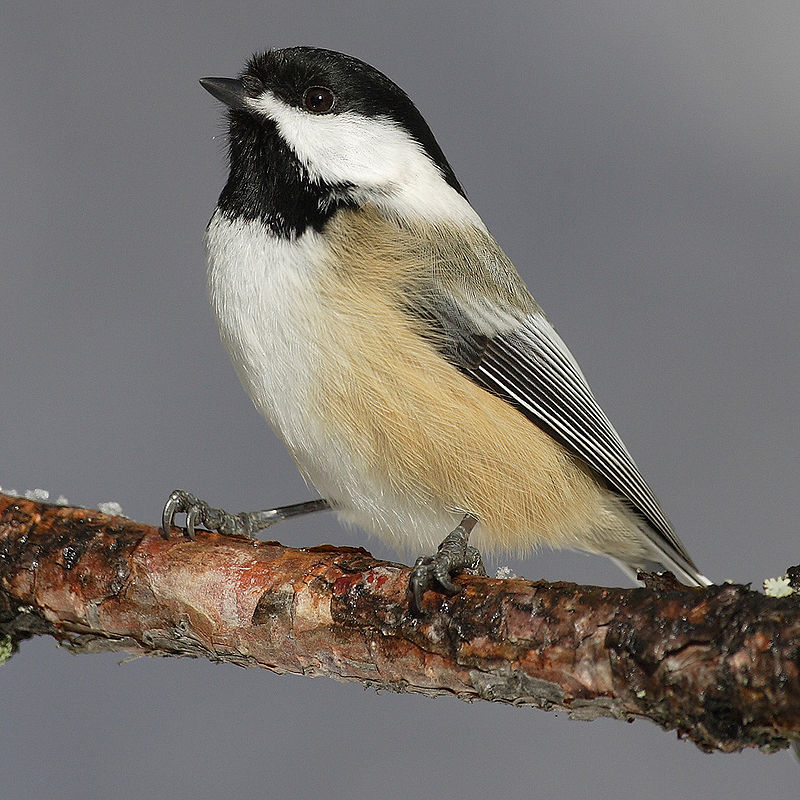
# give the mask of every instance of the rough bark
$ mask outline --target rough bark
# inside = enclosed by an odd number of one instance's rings
[[[28,636],[47,633],[77,652],[116,650],[138,654],[204,657],[245,666],[353,681],[378,688],[564,710],[577,719],[610,716],[624,721],[644,716],[709,750],[735,751],[750,746],[774,751],[800,739],[800,602],[794,597],[771,599],[740,585],[723,585],[700,590],[653,578],[647,588],[620,589],[536,581],[462,577],[463,593],[449,599],[428,591],[422,616],[409,613],[406,594],[409,568],[375,560],[366,550],[325,546],[298,549],[201,532],[193,543],[175,532],[166,542],[156,528],[87,509],[53,506],[0,494],[0,638],[15,645]]]

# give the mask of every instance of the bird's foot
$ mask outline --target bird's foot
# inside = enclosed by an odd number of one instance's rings
[[[162,513],[162,535],[167,539],[176,514],[186,513],[184,535],[190,539],[195,539],[195,530],[198,526],[227,535],[241,535],[251,538],[256,538],[256,533],[267,528],[276,523],[289,518],[331,508],[325,499],[320,499],[264,510],[231,514],[221,509],[212,507],[192,494],[183,490],[175,490],[169,496]]]
[[[163,537],[169,539],[169,533],[177,514],[185,513],[185,526],[183,530],[184,535],[191,540],[195,540],[195,528],[200,527],[227,535],[243,535],[253,539],[255,534],[249,514],[245,513],[234,515],[218,508],[214,508],[194,495],[183,490],[173,490],[163,508],[161,533]]]
[[[409,582],[410,603],[416,612],[422,613],[422,596],[427,589],[434,589],[448,595],[456,595],[462,590],[452,582],[451,576],[465,571],[471,574],[486,575],[480,552],[468,544],[469,534],[479,520],[471,514],[466,514],[456,529],[446,536],[440,545],[435,555],[417,558]]]

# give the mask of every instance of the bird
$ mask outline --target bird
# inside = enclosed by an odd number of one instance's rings
[[[593,394],[577,362],[471,203],[425,119],[406,93],[378,69],[353,56],[321,48],[301,46],[255,53],[236,78],[203,78],[199,82],[227,111],[229,174],[205,233],[209,296],[223,342],[246,393],[277,434],[320,499],[254,512],[228,513],[184,490],[173,490],[162,511],[162,534],[168,536],[176,515],[186,513],[184,535],[194,539],[196,527],[249,536],[283,519],[327,509],[400,550],[420,552],[409,579],[409,605],[421,612],[427,590],[451,596],[461,590],[453,578],[463,572],[485,574],[481,553],[523,554],[543,547],[570,548],[608,556],[635,578],[639,571],[670,571],[689,586],[710,585],[686,551],[656,497]]]

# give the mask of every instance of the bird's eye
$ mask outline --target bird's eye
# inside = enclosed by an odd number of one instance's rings
[[[315,86],[308,89],[305,93],[303,100],[303,104],[306,109],[312,113],[321,114],[328,113],[333,108],[335,101],[335,94],[328,88]]]

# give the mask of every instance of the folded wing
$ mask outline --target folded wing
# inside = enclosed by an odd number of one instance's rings
[[[445,290],[418,300],[412,312],[424,325],[434,346],[463,373],[483,388],[507,401],[552,436],[605,480],[647,524],[644,528],[658,551],[664,556],[666,566],[673,566],[697,580],[702,577],[678,538],[654,494],[642,476],[624,444],[595,399],[581,370],[559,335],[539,308],[512,316],[506,308],[492,308],[490,302],[462,297]]]

